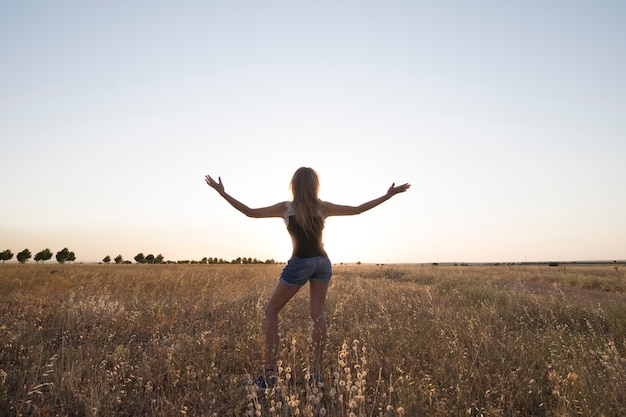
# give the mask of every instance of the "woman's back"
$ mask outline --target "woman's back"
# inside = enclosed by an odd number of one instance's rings
[[[322,213],[317,216],[310,216],[308,220],[309,230],[305,230],[300,223],[294,212],[292,202],[286,202],[287,209],[285,213],[285,222],[289,233],[292,239],[293,247],[293,251],[292,255],[301,258],[308,258],[318,256],[327,256],[324,248],[322,236],[324,225],[324,219]]]

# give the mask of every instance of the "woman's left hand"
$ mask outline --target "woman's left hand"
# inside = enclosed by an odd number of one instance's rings
[[[224,192],[224,185],[222,184],[221,177],[218,177],[218,182],[215,181],[210,175],[206,175],[205,178],[206,183],[217,191],[218,193],[223,194]]]

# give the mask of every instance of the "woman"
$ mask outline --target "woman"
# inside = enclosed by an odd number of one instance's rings
[[[281,274],[280,279],[266,307],[266,336],[265,371],[254,383],[263,389],[274,386],[280,338],[278,314],[284,306],[307,281],[310,286],[310,311],[313,324],[314,365],[317,372],[321,371],[322,355],[325,346],[326,324],[323,309],[332,272],[331,263],[324,249],[322,234],[325,218],[331,216],[356,215],[373,208],[386,201],[396,194],[406,191],[411,186],[407,183],[396,187],[394,182],[383,196],[357,206],[339,205],[319,200],[319,177],[312,168],[302,167],[295,172],[290,183],[294,201],[282,202],[263,208],[251,208],[226,193],[220,177],[216,183],[209,175],[205,176],[206,183],[213,188],[229,203],[236,209],[249,217],[258,218],[280,217],[284,219],[293,244],[292,256]]]

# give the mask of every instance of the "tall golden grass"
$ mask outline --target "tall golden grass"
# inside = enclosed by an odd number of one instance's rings
[[[326,306],[329,327],[323,384],[308,384],[310,329],[307,286],[282,311],[282,345],[278,386],[274,391],[258,392],[249,384],[262,367],[264,307],[280,273],[281,265],[0,265],[0,416],[342,416],[626,416],[626,282],[620,266],[572,266],[553,268],[542,266],[336,266]]]

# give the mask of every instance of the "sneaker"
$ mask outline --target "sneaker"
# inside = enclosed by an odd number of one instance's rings
[[[252,384],[257,387],[258,387],[258,389],[263,391],[273,389],[276,385],[276,376],[272,375],[261,374],[261,375],[254,380]]]

